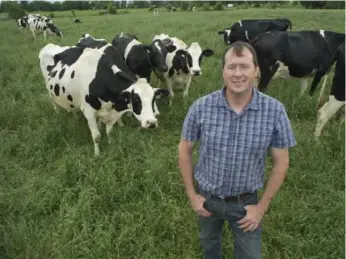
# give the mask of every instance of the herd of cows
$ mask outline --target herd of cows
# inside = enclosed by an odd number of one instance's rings
[[[108,141],[114,124],[123,125],[121,118],[124,113],[132,113],[144,129],[157,127],[159,111],[156,102],[158,98],[169,97],[169,103],[171,107],[174,94],[173,89],[178,85],[182,86],[184,100],[188,95],[189,88],[193,77],[202,75],[201,63],[203,58],[215,55],[211,48],[202,48],[198,42],[193,42],[189,45],[180,39],[163,33],[156,35],[149,44],[142,44],[135,34],[119,33],[110,43],[104,39],[98,39],[89,34],[84,34],[74,46],[61,46],[50,43],[44,46],[39,53],[40,67],[55,110],[56,104],[69,111],[81,111],[87,119],[93,140],[95,156],[99,155],[100,128],[102,121],[106,126]],[[335,64],[335,71],[329,99],[318,112],[315,136],[320,136],[322,129],[327,122],[345,103],[345,34],[326,30],[292,31],[292,22],[287,19],[266,19],[262,20],[241,20],[217,33],[223,37],[224,43],[228,45],[239,40],[248,42],[255,48],[258,58],[261,76],[258,85],[259,91],[265,91],[271,80],[278,77],[289,78],[297,78],[301,80],[301,95],[308,86],[308,78],[313,77],[309,94],[312,95],[319,82],[324,78],[320,96],[321,98],[331,67]],[[54,25],[53,20],[41,15],[35,14],[25,16],[17,20],[19,28],[29,28],[33,34],[42,33],[46,36],[52,34],[62,38],[62,32]],[[152,72],[158,77],[158,82],[164,82],[167,88],[152,87],[150,80]]]

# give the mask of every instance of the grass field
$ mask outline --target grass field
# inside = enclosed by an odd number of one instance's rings
[[[183,13],[161,13],[157,18],[147,11],[116,16],[79,16],[85,23],[78,25],[72,23],[72,18],[56,18],[55,22],[63,32],[64,36],[60,43],[64,45],[76,44],[82,33],[88,32],[96,37],[110,40],[121,31],[137,34],[141,42],[150,42],[156,33],[164,32],[182,39],[186,42],[198,41],[203,48],[213,48],[215,55],[202,61],[203,76],[194,78],[187,105],[183,104],[181,92],[175,91],[173,107],[169,110],[166,100],[159,100],[160,113],[159,128],[149,131],[141,130],[137,121],[132,117],[124,116],[125,127],[115,126],[113,133],[114,143],[109,147],[104,130],[100,147],[102,156],[94,158],[92,139],[86,122],[82,115],[75,117],[61,110],[57,115],[53,110],[39,67],[38,52],[46,43],[57,40],[44,41],[42,35],[34,41],[31,34],[19,32],[14,21],[0,21],[0,97],[0,194],[0,259],[75,259],[80,258],[111,259],[186,259],[201,258],[197,220],[186,198],[178,167],[177,150],[183,121],[189,106],[196,99],[220,88],[222,84],[221,69],[221,55],[225,46],[217,31],[241,19],[286,17],[293,20],[293,30],[321,29],[345,32],[344,11],[331,10],[275,9],[249,9],[235,11]],[[263,220],[263,258],[278,259],[322,258],[337,259],[344,257],[344,232],[345,222],[344,191],[345,187],[344,174],[345,144],[344,127],[340,137],[337,123],[327,124],[319,143],[315,142],[313,136],[316,120],[315,105],[320,86],[311,100],[307,95],[299,97],[299,80],[288,81],[278,80],[271,83],[267,93],[281,101],[285,106],[292,123],[298,145],[291,152],[291,164],[286,181],[275,198]],[[223,235],[224,258],[232,258],[233,240],[231,233],[225,224]],[[332,75],[328,81],[330,86]]]

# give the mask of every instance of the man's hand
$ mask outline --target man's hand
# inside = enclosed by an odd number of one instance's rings
[[[202,195],[196,194],[190,197],[190,202],[192,207],[197,214],[201,216],[207,217],[211,216],[211,213],[204,208],[203,205],[205,200],[206,200]]]
[[[236,222],[239,224],[241,225],[239,227],[244,230],[244,232],[252,231],[256,230],[260,223],[262,219],[265,212],[259,205],[247,205],[249,206],[245,206],[246,212],[247,210],[246,215],[240,220]]]

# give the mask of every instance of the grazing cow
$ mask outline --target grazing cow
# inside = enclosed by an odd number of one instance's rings
[[[153,11],[153,15],[156,16],[158,15],[159,11],[158,7],[157,9],[156,7]]]
[[[97,49],[101,48],[106,45],[109,44],[107,40],[105,39],[99,39],[95,38],[89,34],[88,33],[84,33],[86,34],[83,34],[79,41],[77,42],[76,46],[86,48],[86,47],[93,48],[97,48]]]
[[[58,37],[62,38],[62,34],[61,32],[53,22],[50,18],[44,16],[34,15],[32,16],[28,16],[28,26],[30,29],[32,33],[34,38],[35,38],[35,34],[43,33],[45,40],[47,35],[55,35]]]
[[[161,72],[166,72],[168,68],[165,62],[166,55],[176,49],[176,46],[171,45],[171,41],[162,41],[158,39],[154,41],[150,44],[143,44],[131,35],[122,33],[121,35],[116,35],[111,44],[119,49],[126,63],[131,70],[139,77],[145,77],[149,83],[150,79],[151,72],[155,69]]]
[[[229,45],[236,41],[242,41],[249,42],[256,36],[261,33],[269,31],[285,31],[289,28],[292,29],[292,24],[290,20],[286,19],[260,19],[262,20],[256,19],[258,20],[241,20],[233,24],[230,28],[226,28],[223,30],[218,32],[219,35],[223,35],[225,45]]]
[[[316,139],[320,136],[323,128],[331,117],[338,112],[340,108],[345,107],[345,43],[343,43],[337,50],[335,53],[335,63],[336,61],[334,76],[331,91],[328,102],[326,102],[322,108],[318,110],[317,117],[317,123],[315,131],[315,135]]]
[[[24,31],[25,31],[25,30],[28,26],[28,15],[24,15],[26,16],[23,16],[17,19],[17,24],[19,28],[20,29]]]
[[[158,122],[154,115],[154,111],[153,102],[159,97],[168,95],[168,91],[164,89],[152,88],[144,78],[137,79],[128,68],[123,60],[119,51],[110,44],[105,45],[98,49],[78,47],[63,47],[52,44],[48,44],[43,47],[39,53],[40,66],[47,88],[52,99],[56,110],[56,104],[69,111],[81,111],[87,120],[94,144],[94,150],[95,156],[100,155],[99,144],[101,136],[97,120],[106,124],[106,130],[109,144],[110,142],[110,134],[114,124],[118,121],[125,112],[132,112],[143,128],[152,128],[157,127]]]
[[[345,34],[321,30],[319,31],[310,31],[288,32],[275,31],[263,33],[257,36],[251,43],[255,49],[258,57],[261,74],[261,79],[258,86],[260,91],[264,91],[272,78],[276,78],[280,75],[286,74],[287,76],[301,79],[301,94],[303,94],[308,84],[308,77],[314,77],[309,94],[311,97],[319,81],[325,76],[323,85],[326,84],[328,73],[333,63],[333,57],[336,50],[341,44],[345,42]]]
[[[75,19],[74,19],[73,23],[82,23],[82,20],[81,20],[77,18]]]
[[[197,76],[202,75],[201,64],[203,57],[208,57],[214,54],[214,51],[208,48],[203,50],[202,49],[198,42],[192,42],[190,46],[189,46],[181,40],[175,37],[170,37],[166,34],[161,34],[156,36],[152,39],[155,41],[159,39],[164,40],[171,40],[176,48],[174,52],[167,54],[166,61],[168,68],[168,72],[162,72],[155,70],[154,71],[156,75],[159,79],[165,83],[170,93],[170,97],[169,106],[173,105],[172,104],[172,100],[174,97],[173,89],[173,85],[182,85],[184,89],[183,93],[183,97],[186,102],[188,93],[192,78],[192,76]]]

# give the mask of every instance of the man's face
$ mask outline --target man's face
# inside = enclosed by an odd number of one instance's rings
[[[254,86],[256,78],[258,68],[254,65],[252,53],[247,48],[243,48],[241,57],[236,56],[236,55],[232,49],[228,51],[225,57],[225,64],[223,70],[223,77],[225,85],[229,91],[235,94],[241,94],[246,92],[250,90]]]

